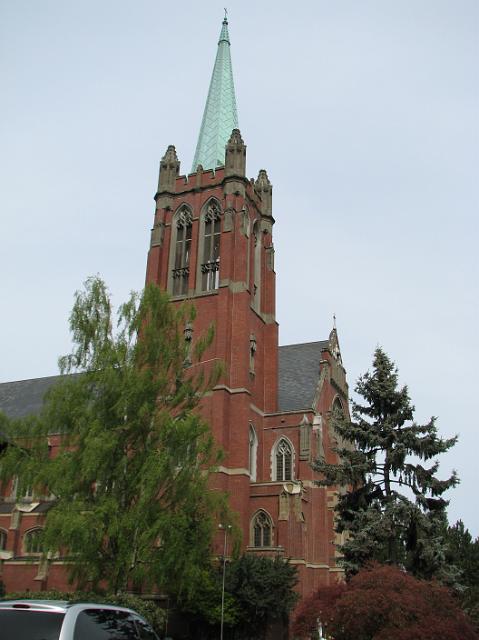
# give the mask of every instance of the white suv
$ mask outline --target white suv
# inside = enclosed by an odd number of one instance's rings
[[[4,640],[158,640],[158,637],[146,620],[133,610],[121,607],[92,603],[70,603],[66,601],[25,600],[0,601],[0,637]]]

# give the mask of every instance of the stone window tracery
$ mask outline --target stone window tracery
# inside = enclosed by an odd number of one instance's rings
[[[176,215],[176,235],[174,264],[172,273],[173,285],[172,292],[174,296],[181,295],[186,295],[188,290],[189,266],[191,248],[192,230],[192,213],[188,206],[183,206]]]
[[[201,268],[201,291],[211,291],[217,289],[219,285],[220,255],[221,225],[221,211],[217,201],[211,201],[207,206],[204,216],[204,227],[203,244]]]
[[[252,545],[256,548],[273,546],[273,527],[271,518],[266,512],[261,510],[254,516],[252,524]]]
[[[287,481],[293,479],[293,452],[292,447],[288,440],[282,438],[277,444],[275,449],[273,462],[274,466],[274,480],[279,481]]]

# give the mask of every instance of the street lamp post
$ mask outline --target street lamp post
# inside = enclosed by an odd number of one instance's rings
[[[220,636],[220,640],[223,640],[224,612],[224,607],[225,585],[226,557],[227,549],[227,535],[229,530],[231,530],[231,525],[227,525],[219,524],[218,528],[224,530],[224,540],[223,559],[222,582],[221,612]]]

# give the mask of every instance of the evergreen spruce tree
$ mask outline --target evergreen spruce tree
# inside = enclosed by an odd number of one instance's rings
[[[445,491],[459,483],[455,473],[441,481],[437,476],[439,462],[431,460],[452,447],[458,438],[442,439],[438,435],[434,417],[425,426],[413,422],[414,410],[410,400],[407,387],[399,388],[397,368],[381,348],[375,351],[372,373],[367,373],[358,380],[355,390],[365,402],[352,402],[352,421],[337,414],[333,415],[333,426],[342,445],[336,448],[339,458],[339,464],[327,464],[324,459],[316,461],[314,468],[323,475],[322,485],[344,487],[340,494],[337,507],[337,531],[346,535],[341,550],[347,574],[354,573],[370,561],[402,565],[417,576],[427,578],[434,576],[450,582],[455,580],[454,568],[446,566],[444,534],[447,501],[442,497]]]
[[[208,473],[219,460],[209,428],[197,412],[202,396],[216,381],[220,372],[216,369],[205,372],[197,362],[212,340],[212,332],[195,340],[195,350],[190,348],[188,325],[193,319],[191,309],[174,307],[156,286],[148,286],[141,297],[134,294],[119,310],[116,330],[109,293],[100,278],[91,278],[85,284],[84,292],[77,293],[70,321],[74,347],[71,354],[59,360],[64,378],[50,390],[40,415],[8,423],[3,419],[2,430],[8,430],[9,444],[0,457],[2,481],[8,482],[17,475],[20,496],[26,486],[33,486],[36,495],[52,494],[52,507],[47,513],[42,542],[45,553],[65,557],[71,570],[71,577],[80,586],[95,586],[101,583],[116,592],[133,585],[157,585],[177,594],[195,589],[210,561],[210,544],[214,529],[215,511],[224,508],[220,493],[208,491]],[[55,456],[50,455],[51,434],[61,434],[61,448]],[[191,358],[196,366],[186,367]]]
[[[473,621],[477,632],[479,632],[479,536],[474,541],[472,536],[461,520],[459,520],[454,525],[447,528],[446,535],[447,554],[446,555],[447,561],[452,565],[457,566],[460,572],[460,578],[461,588],[459,591],[459,596],[463,608],[468,614]]]

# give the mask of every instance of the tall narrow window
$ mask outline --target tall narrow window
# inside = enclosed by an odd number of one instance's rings
[[[259,221],[256,221],[253,228],[253,234],[252,238],[254,254],[254,267],[253,274],[254,272],[253,287],[253,307],[256,311],[260,311],[261,305],[261,269],[262,247],[261,230]]]
[[[208,205],[204,219],[203,257],[201,266],[202,280],[201,287],[203,291],[209,291],[217,289],[219,285],[220,253],[221,223],[220,210],[218,204],[212,200]]]
[[[258,441],[256,433],[254,428],[252,424],[250,424],[249,429],[249,467],[250,477],[251,481],[256,482],[257,466],[257,453]]]
[[[272,547],[272,523],[271,519],[265,511],[259,511],[255,516],[252,523],[252,543],[254,547]]]
[[[275,476],[276,481],[283,481],[292,480],[292,448],[289,442],[283,438],[278,442],[274,458],[276,477]]]
[[[189,268],[189,263],[191,246],[192,228],[192,215],[189,207],[183,207],[176,216],[176,235],[175,256],[173,272],[173,296],[186,295],[188,290]]]

